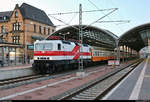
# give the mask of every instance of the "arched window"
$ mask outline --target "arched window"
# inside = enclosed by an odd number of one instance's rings
[[[18,18],[18,13],[19,12],[15,11],[15,18]]]

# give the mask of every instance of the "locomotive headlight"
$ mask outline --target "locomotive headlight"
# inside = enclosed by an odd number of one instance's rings
[[[34,60],[37,60],[37,58],[38,57],[34,56]]]
[[[49,57],[49,60],[53,60],[53,58],[51,57]]]

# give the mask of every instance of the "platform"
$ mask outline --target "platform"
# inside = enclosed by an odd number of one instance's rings
[[[26,76],[34,74],[34,72],[32,70],[32,64],[26,64],[24,65],[11,66],[5,67],[0,67],[0,80],[2,80],[6,79],[19,77]]]
[[[150,90],[149,92],[150,88],[150,58],[148,58],[145,60],[132,71],[127,77],[123,80],[113,89],[102,99],[104,100],[150,100]]]

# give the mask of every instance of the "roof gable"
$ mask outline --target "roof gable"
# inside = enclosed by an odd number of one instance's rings
[[[46,14],[43,10],[37,8],[25,3],[24,3],[19,7],[21,8],[19,8],[23,17],[23,18],[28,19],[34,20],[39,22],[45,24],[52,26],[54,26],[54,25]]]

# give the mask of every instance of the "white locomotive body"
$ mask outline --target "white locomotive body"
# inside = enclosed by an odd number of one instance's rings
[[[72,67],[77,67],[78,63],[79,55],[79,50],[80,48],[79,43],[69,41],[61,40],[44,40],[42,41],[36,41],[34,44],[34,59],[33,68],[37,71],[41,73],[52,73],[56,71],[60,70],[67,66],[72,65]],[[82,46],[81,44],[80,58],[81,56],[85,65],[91,62],[91,46],[84,44]]]

